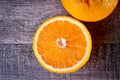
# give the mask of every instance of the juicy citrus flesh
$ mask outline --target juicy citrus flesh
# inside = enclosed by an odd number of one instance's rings
[[[85,53],[86,45],[86,40],[84,35],[79,27],[74,24],[71,23],[67,21],[63,21],[59,20],[53,23],[49,24],[45,27],[44,28],[41,32],[39,36],[37,44],[38,48],[38,51],[42,57],[46,64],[47,63],[49,65],[54,67],[55,68],[67,68],[71,67],[77,63],[77,62],[81,60]],[[56,43],[56,40],[58,40],[58,42]],[[64,44],[66,44],[65,48],[64,45]],[[55,45],[57,44],[58,44],[59,45]],[[63,44],[63,49],[62,47]],[[65,41],[66,39],[66,43]]]
[[[58,73],[67,73],[76,71],[78,69],[84,65],[88,60],[90,55],[92,42],[91,39],[90,35],[88,31],[84,25],[78,21],[72,18],[65,16],[61,16],[57,17],[54,17],[46,21],[41,25],[39,27],[35,34],[33,45],[33,47],[34,53],[38,60],[41,64],[44,67],[50,71]]]
[[[72,16],[80,20],[89,22],[93,22],[101,20],[105,18],[111,14],[115,8],[118,3],[118,0],[61,0],[64,7]]]

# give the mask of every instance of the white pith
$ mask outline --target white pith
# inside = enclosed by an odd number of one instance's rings
[[[58,38],[56,41],[56,45],[61,48],[65,48],[66,46],[66,39],[62,38]]]

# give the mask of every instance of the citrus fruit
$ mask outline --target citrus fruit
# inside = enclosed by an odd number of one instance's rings
[[[39,62],[43,67],[52,72],[59,73],[68,73],[73,72],[77,70],[83,66],[88,60],[90,56],[92,45],[91,37],[90,34],[85,26],[80,22],[70,17],[64,16],[56,16],[58,17],[54,17],[47,20],[40,25],[35,34],[33,42],[33,50],[36,57]]]
[[[118,0],[61,0],[64,7],[72,16],[80,20],[88,22],[93,22],[101,20],[105,18],[112,13],[118,3]]]

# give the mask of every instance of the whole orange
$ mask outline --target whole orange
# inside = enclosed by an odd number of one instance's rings
[[[112,13],[118,3],[118,0],[61,0],[64,7],[72,16],[80,20],[88,22],[93,22],[101,20],[105,18]]]

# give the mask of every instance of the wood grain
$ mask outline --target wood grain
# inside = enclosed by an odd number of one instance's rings
[[[48,72],[48,71],[41,67],[41,66],[38,62],[34,56],[32,49],[32,42],[34,34],[39,24],[40,24],[45,20],[51,17],[61,15],[66,15],[70,16],[64,9],[60,1],[62,0],[0,0],[0,80],[120,80],[120,2],[117,7],[112,14],[105,19],[97,22],[91,23],[82,22],[87,26],[87,27],[90,32],[92,37],[93,45],[92,51],[90,59],[86,65],[81,69],[74,73],[68,74],[56,74]]]
[[[35,30],[37,29],[39,24],[48,18],[51,17],[58,15],[67,15],[67,11],[66,13],[62,6],[60,1],[58,0],[51,0],[53,1],[45,0],[21,0],[23,1],[18,0],[14,0],[10,1],[8,0],[4,1],[6,0],[1,0],[0,3],[0,25],[1,23],[0,28],[0,43],[32,43],[33,38]]]
[[[33,38],[34,34],[34,33],[38,27],[38,25],[42,23],[45,20],[51,17],[61,15],[69,15],[64,9],[61,4],[60,0],[24,0],[20,1],[22,0],[0,0],[0,43],[27,43],[32,43]],[[91,33],[92,34],[93,42],[98,43],[108,43],[110,42],[115,43],[119,43],[120,39],[120,35],[119,31],[120,29],[119,25],[120,27],[119,21],[120,23],[120,6],[118,5],[114,12],[107,18],[101,21],[94,23],[84,23],[87,27]]]
[[[33,54],[31,44],[1,44],[0,47],[0,80],[119,80],[120,78],[120,48],[120,44],[97,44],[93,45],[93,49],[91,55],[91,57],[87,64],[81,69],[74,73],[68,74],[64,74],[60,75],[48,72],[47,70],[44,70],[35,58]]]

